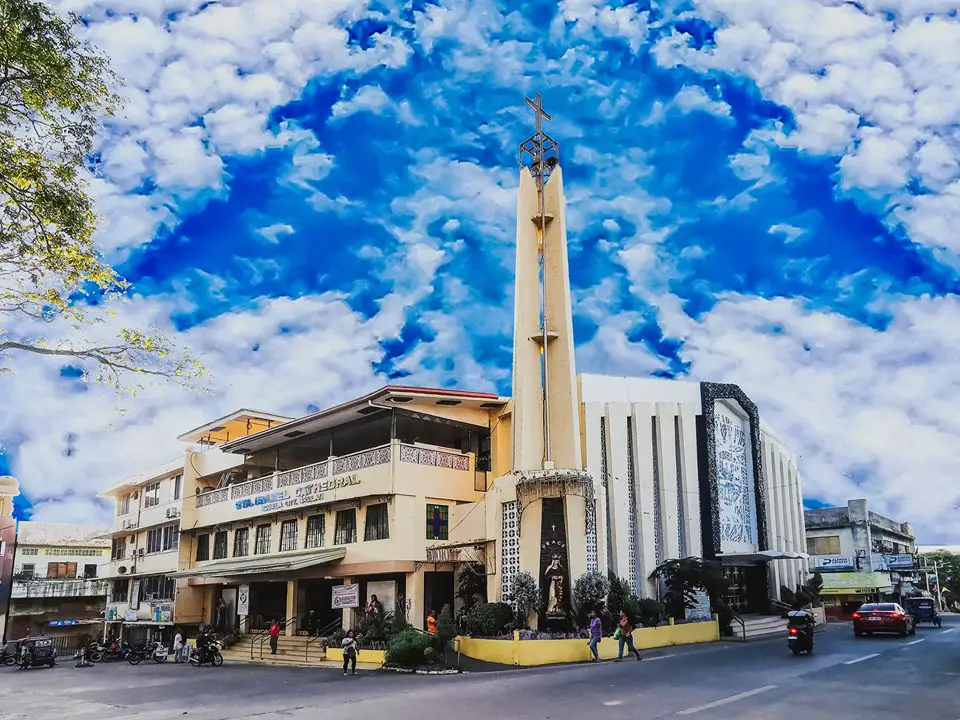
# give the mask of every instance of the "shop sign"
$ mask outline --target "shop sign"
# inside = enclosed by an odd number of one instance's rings
[[[873,554],[872,558],[873,564],[875,569],[885,570],[896,569],[911,569],[914,565],[914,559],[912,555],[906,554],[899,555],[881,554]]]
[[[78,620],[52,620],[48,622],[48,626],[55,627],[74,626],[78,624]]]
[[[249,607],[250,587],[247,583],[242,585],[240,585],[237,597],[237,616],[247,616],[249,613]]]
[[[359,591],[359,584],[351,584],[347,585],[335,586],[332,589],[332,609],[351,608],[355,608],[359,607],[360,592]]]
[[[263,513],[271,512],[319,503],[324,500],[324,494],[330,491],[359,484],[360,480],[357,474],[349,474],[302,485],[296,488],[282,489],[259,495],[255,497],[242,499],[235,502],[235,507],[238,511],[256,507]]]
[[[829,571],[834,570],[850,570],[855,568],[854,557],[833,555],[831,556],[817,556],[811,557],[811,564],[815,570],[825,570]]]

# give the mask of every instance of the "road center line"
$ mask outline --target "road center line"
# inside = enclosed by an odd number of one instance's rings
[[[846,665],[850,665],[858,663],[878,656],[880,653],[874,653],[843,663]]]
[[[749,691],[737,694],[729,697],[696,707],[690,708],[677,712],[678,715],[691,715],[706,710],[721,706],[762,693],[777,687],[776,685],[769,685]]]
[[[918,639],[911,642],[906,643],[907,646],[915,645],[919,643],[921,643],[925,641],[925,639]]]

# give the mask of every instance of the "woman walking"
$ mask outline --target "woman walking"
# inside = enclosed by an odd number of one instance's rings
[[[602,624],[600,619],[594,611],[591,611],[589,616],[590,618],[590,638],[588,642],[588,646],[593,656],[593,662],[599,662],[598,646],[601,640],[602,632]]]
[[[619,639],[618,657],[614,662],[619,662],[623,659],[624,649],[625,645],[635,656],[639,662],[642,658],[639,652],[634,646],[632,635],[634,628],[625,611],[621,611],[618,625]]]
[[[343,673],[345,677],[348,673],[348,664],[350,664],[352,674],[356,676],[356,666],[358,650],[354,632],[351,628],[342,641],[343,667]]]

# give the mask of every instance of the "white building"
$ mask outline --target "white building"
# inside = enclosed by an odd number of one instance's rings
[[[640,596],[657,597],[658,588],[648,575],[666,559],[693,556],[721,560],[733,587],[727,602],[740,613],[765,612],[771,598],[779,599],[781,585],[795,586],[806,577],[802,493],[795,454],[760,420],[757,408],[737,386],[650,378],[632,378],[583,374],[578,377],[583,416],[584,464],[596,483],[596,550],[588,538],[588,566],[632,579]]]

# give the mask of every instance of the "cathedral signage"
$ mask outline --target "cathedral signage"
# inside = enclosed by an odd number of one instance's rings
[[[257,507],[261,512],[265,513],[315,504],[324,501],[326,492],[360,484],[360,480],[357,474],[349,474],[302,485],[296,488],[284,489],[274,491],[250,498],[245,498],[235,502],[235,507],[238,511]]]

